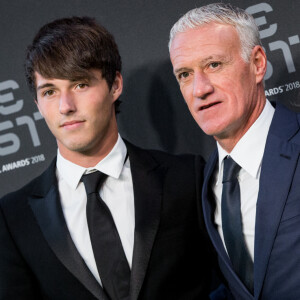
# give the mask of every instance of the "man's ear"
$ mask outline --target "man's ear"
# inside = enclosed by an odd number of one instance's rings
[[[117,71],[115,79],[112,85],[111,91],[113,98],[114,102],[115,101],[119,98],[122,93],[123,87],[123,79],[121,73]]]
[[[266,72],[267,64],[267,60],[266,55],[262,47],[258,45],[253,48],[251,57],[254,67],[256,79],[256,83],[259,83],[263,81],[264,76]]]

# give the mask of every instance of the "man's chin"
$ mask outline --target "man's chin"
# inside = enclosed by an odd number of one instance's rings
[[[91,151],[91,147],[90,143],[84,142],[77,142],[76,141],[72,142],[66,143],[59,145],[59,148],[63,148],[67,151],[76,153],[80,153],[85,154]]]

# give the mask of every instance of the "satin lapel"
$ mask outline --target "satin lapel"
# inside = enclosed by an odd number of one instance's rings
[[[163,179],[162,177],[163,173],[162,169],[159,165],[148,152],[137,148],[127,143],[127,147],[130,161],[134,192],[135,214],[135,227],[134,246],[132,267],[131,276],[131,284],[130,299],[135,300],[137,299],[142,286],[149,262],[151,252],[157,231],[160,219],[162,192]]]
[[[226,264],[230,268],[230,262],[228,256],[225,251],[222,241],[216,228],[214,224],[214,216],[215,206],[214,201],[209,194],[210,194],[209,189],[210,191],[210,185],[215,167],[218,161],[218,153],[219,152],[215,151],[210,158],[206,166],[205,170],[205,174],[202,195],[202,204],[204,212],[204,218],[205,222],[208,232],[213,244],[219,255]]]
[[[299,147],[283,140],[274,135],[269,134],[265,149],[265,153],[262,164],[262,170],[260,178],[260,186],[257,204],[255,235],[255,260],[254,272],[255,284],[255,298],[258,299],[260,294],[265,276],[270,255],[287,198],[288,194],[293,178],[299,155]]]
[[[208,233],[213,244],[218,254],[220,260],[222,260],[228,271],[232,277],[244,292],[244,293],[248,295],[249,299],[252,299],[253,297],[249,292],[233,270],[231,262],[227,254],[222,241],[220,237],[219,233],[214,223],[215,204],[211,194],[211,186],[212,178],[216,165],[218,162],[218,152],[216,149],[212,154],[209,160],[206,165],[205,170],[203,187],[202,192],[202,202],[204,217],[205,222]]]
[[[42,232],[50,247],[64,266],[94,295],[98,299],[107,300],[107,298],[98,282],[96,280],[84,262],[73,242],[67,227],[63,214],[59,197],[55,174],[55,163],[52,163],[52,165],[42,177],[40,186],[41,190],[36,192],[34,196],[29,199],[29,203]]]

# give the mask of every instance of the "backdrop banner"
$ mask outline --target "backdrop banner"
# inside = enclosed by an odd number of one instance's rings
[[[213,2],[196,0],[174,1],[156,0],[152,1],[82,0],[49,1],[41,0],[0,0],[0,34],[1,38],[0,57],[0,197],[21,187],[38,175],[46,168],[57,153],[56,143],[38,110],[26,85],[23,69],[25,50],[40,27],[46,23],[58,18],[74,16],[90,16],[95,18],[114,35],[120,50],[123,62],[124,91],[121,97],[121,111],[118,117],[119,130],[122,136],[131,142],[143,148],[159,149],[172,153],[195,153],[203,155],[207,159],[215,144],[213,138],[206,136],[199,128],[192,118],[182,97],[172,70],[167,46],[170,28],[179,18],[189,10]],[[268,67],[265,79],[265,94],[271,102],[279,101],[296,111],[300,111],[300,37],[300,1],[294,0],[285,1],[277,0],[268,1],[238,0],[226,1],[243,8],[253,15],[260,29],[260,34],[268,59]]]

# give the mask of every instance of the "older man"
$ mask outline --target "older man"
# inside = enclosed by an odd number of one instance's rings
[[[202,196],[206,224],[211,239],[218,253],[220,266],[235,299],[300,299],[300,164],[298,163],[300,150],[299,115],[278,104],[275,110],[265,96],[263,79],[266,71],[267,59],[260,42],[258,29],[252,17],[243,10],[230,5],[218,3],[191,10],[176,23],[171,30],[169,48],[174,71],[184,98],[194,119],[205,133],[214,137],[217,142],[217,148],[208,161],[205,174],[205,180]]]

